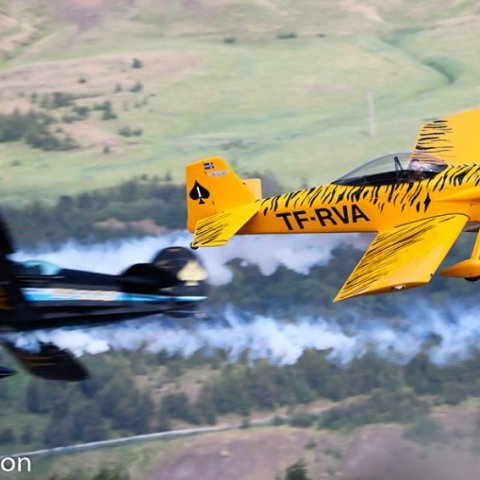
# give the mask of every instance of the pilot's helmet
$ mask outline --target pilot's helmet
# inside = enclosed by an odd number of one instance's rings
[[[411,159],[408,166],[410,170],[415,170],[413,171],[421,170],[423,167],[423,163],[417,158],[415,157]]]

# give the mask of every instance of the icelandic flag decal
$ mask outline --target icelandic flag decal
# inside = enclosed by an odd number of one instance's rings
[[[213,162],[205,162],[207,163],[203,163],[204,169],[207,170],[214,169],[215,167]]]

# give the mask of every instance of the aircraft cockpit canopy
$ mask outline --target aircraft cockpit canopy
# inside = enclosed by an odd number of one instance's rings
[[[54,264],[45,261],[39,260],[27,260],[29,261],[24,261],[17,264],[19,271],[19,275],[36,276],[53,276],[58,274],[62,269],[62,268]]]
[[[432,155],[419,152],[411,153],[393,153],[369,161],[331,183],[335,184],[357,186],[368,186],[389,185],[401,183],[409,183],[432,178],[447,167],[446,161]]]

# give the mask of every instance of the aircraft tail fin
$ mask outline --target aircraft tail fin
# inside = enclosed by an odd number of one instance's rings
[[[243,182],[246,186],[251,192],[254,195],[255,199],[261,199],[262,197],[262,188],[261,179],[257,178],[251,178],[247,179],[243,179]]]
[[[242,227],[259,209],[258,199],[261,198],[261,185],[259,179],[249,179],[245,181],[239,178],[227,162],[219,157],[205,159],[188,165],[186,171],[187,213],[188,211],[187,227],[191,232],[195,232],[194,247],[220,245],[224,243]]]

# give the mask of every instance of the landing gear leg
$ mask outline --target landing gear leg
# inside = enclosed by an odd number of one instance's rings
[[[477,232],[477,236],[471,255],[471,259],[477,260],[480,259],[480,229],[478,233]]]

